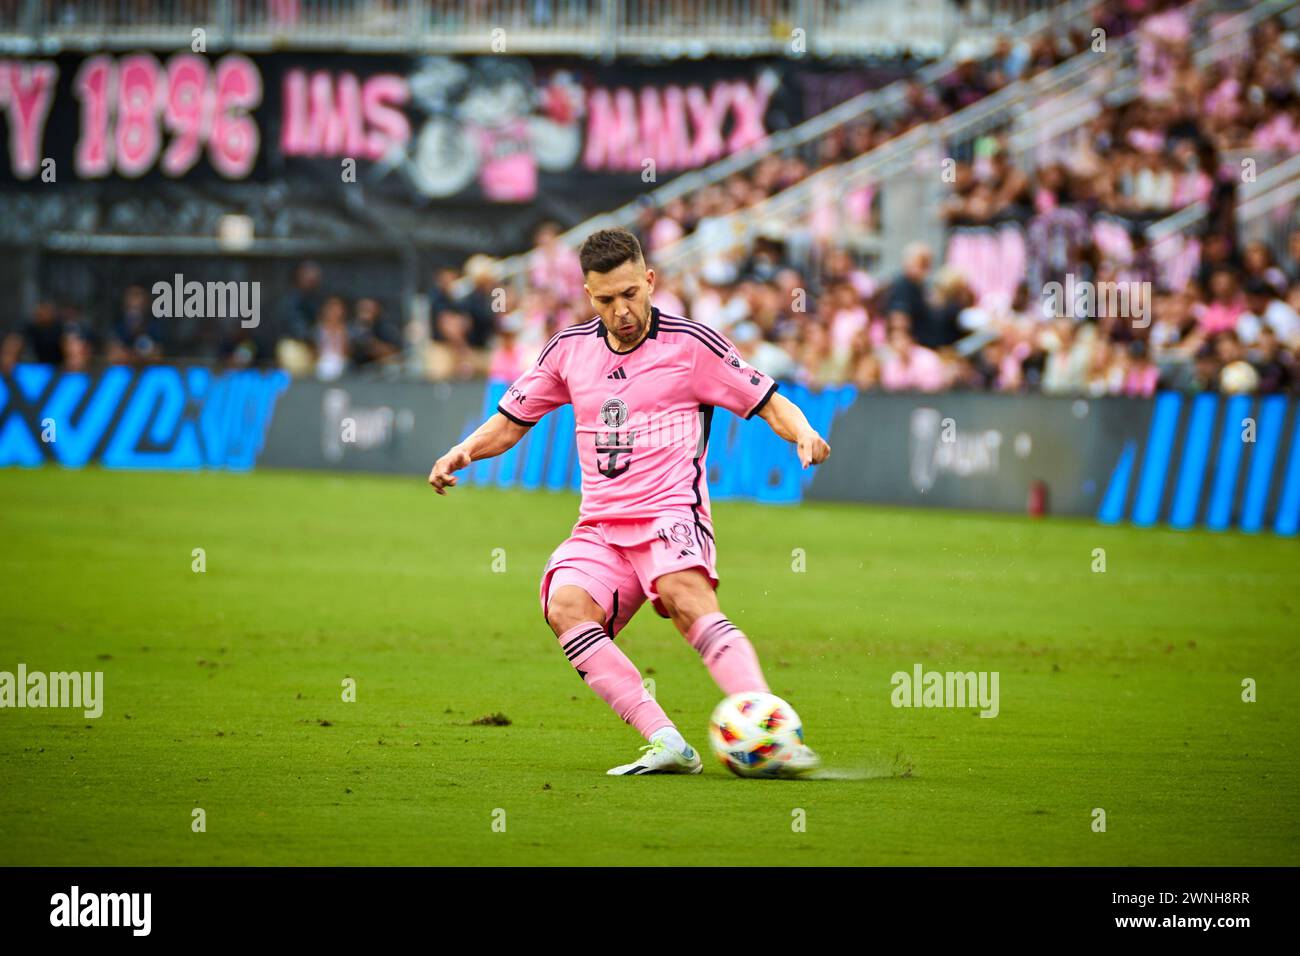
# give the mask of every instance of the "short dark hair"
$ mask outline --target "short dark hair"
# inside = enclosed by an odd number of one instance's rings
[[[638,240],[631,232],[623,228],[611,228],[597,231],[589,236],[583,243],[579,251],[579,260],[584,276],[589,272],[608,273],[629,260],[639,262],[643,261],[642,249]]]

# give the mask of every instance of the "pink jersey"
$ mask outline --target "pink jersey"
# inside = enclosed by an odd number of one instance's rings
[[[549,411],[569,402],[574,406],[577,449],[583,476],[579,523],[653,519],[672,509],[684,509],[709,522],[706,452],[714,405],[749,419],[764,406],[778,386],[769,376],[747,365],[725,336],[699,323],[653,310],[647,337],[630,351],[618,353],[608,341],[603,323],[598,318],[561,331],[548,342],[536,362],[507,391],[497,409],[514,422],[531,426]]]

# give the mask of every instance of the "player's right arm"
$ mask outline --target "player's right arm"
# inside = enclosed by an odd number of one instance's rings
[[[428,479],[430,485],[441,495],[458,482],[454,472],[464,468],[474,461],[499,455],[513,447],[542,416],[570,400],[567,386],[559,370],[562,358],[556,348],[562,339],[572,339],[576,333],[567,329],[553,337],[534,365],[524,372],[504,393],[497,411],[466,439],[454,446],[435,462]]]
[[[474,461],[499,455],[513,447],[528,431],[527,427],[510,420],[498,411],[484,422],[477,430],[461,442],[451,448],[435,462],[428,478],[429,484],[441,495],[445,495],[447,487],[454,486],[458,480],[453,473],[466,467]]]

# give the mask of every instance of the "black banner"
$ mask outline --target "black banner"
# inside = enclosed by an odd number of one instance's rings
[[[433,859],[428,869],[178,868],[0,869],[0,912],[10,938],[133,944],[143,938],[186,943],[200,933],[207,943],[245,944],[252,936],[292,938],[296,944],[356,942],[373,943],[377,926],[390,933],[426,931],[439,914],[430,897],[459,917],[497,918],[505,905],[514,919],[530,925],[554,916],[554,900],[545,883],[554,878],[545,871],[458,868],[440,871]],[[812,887],[820,903],[811,914],[821,930],[893,932],[932,942],[996,938],[1016,941],[1126,935],[1135,940],[1213,940],[1220,949],[1249,941],[1265,930],[1275,937],[1284,927],[1296,871],[1276,868],[934,868],[780,869],[755,867],[745,873],[769,884],[793,880]],[[735,875],[733,870],[676,868],[672,878],[704,891]],[[634,889],[652,892],[663,870],[622,868],[617,878]],[[608,906],[588,931],[624,928],[627,910]],[[608,870],[571,868],[578,878],[604,876]],[[876,917],[863,919],[861,900]],[[936,907],[945,915],[935,922]]]
[[[416,234],[434,212],[444,245],[458,242],[445,226],[451,220],[474,228],[460,234],[476,252],[516,251],[544,217],[568,223],[628,201],[681,173],[707,166],[806,118],[808,105],[820,110],[868,85],[884,84],[905,72],[901,66],[852,71],[772,60],[606,65],[570,58],[204,53],[185,50],[169,54],[134,52],[0,60],[0,136],[7,148],[0,164],[0,243],[30,240],[34,217],[22,213],[38,201],[44,228],[164,235],[187,231],[201,216],[201,203],[215,195],[260,219],[255,234],[286,237],[295,204],[337,207],[378,235]],[[71,188],[78,201],[60,206],[57,197]],[[166,183],[166,201],[149,204]],[[26,196],[26,208],[8,193]]]

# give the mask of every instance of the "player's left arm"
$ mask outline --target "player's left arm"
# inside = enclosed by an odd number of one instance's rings
[[[762,417],[780,438],[795,443],[802,466],[822,463],[829,455],[829,446],[811,426],[799,407],[777,392],[778,385],[771,377],[744,362],[732,342],[720,333],[694,323],[676,326],[679,330],[685,332],[694,349],[695,394],[702,405],[717,405],[742,418]]]
[[[794,403],[775,391],[759,412],[759,417],[766,421],[776,434],[784,439],[795,443],[801,464],[804,468],[824,462],[830,453],[830,446],[811,426],[801,409]]]

